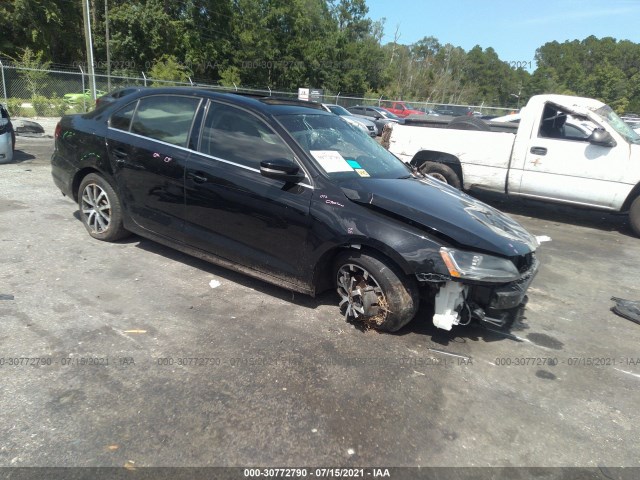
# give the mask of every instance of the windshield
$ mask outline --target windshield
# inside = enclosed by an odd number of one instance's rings
[[[372,178],[407,178],[411,176],[411,172],[408,166],[394,156],[361,130],[354,127],[335,116],[314,113],[305,114],[283,115],[277,118],[287,131],[291,134],[304,150],[310,154],[331,179]]]
[[[595,113],[602,117],[615,131],[625,138],[629,143],[640,144],[640,136],[626,123],[607,105],[605,105],[595,110]]]
[[[352,113],[347,110],[343,107],[338,105],[328,105],[329,110],[333,113],[337,115],[344,116],[352,116]]]

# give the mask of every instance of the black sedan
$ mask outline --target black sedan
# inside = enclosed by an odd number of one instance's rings
[[[196,88],[144,89],[85,114],[64,116],[56,128],[52,169],[53,179],[63,193],[78,202],[81,219],[92,238],[115,242],[132,232],[208,260],[311,296],[333,287],[339,293],[337,302],[346,317],[382,330],[396,331],[415,317],[421,297],[435,303],[434,325],[447,329],[474,319],[502,325],[519,312],[538,266],[535,256],[536,240],[508,216],[436,180],[416,173],[360,130],[306,102],[218,93]]]

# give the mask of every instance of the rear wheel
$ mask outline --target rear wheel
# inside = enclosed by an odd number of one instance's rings
[[[630,225],[635,235],[640,237],[640,195],[632,203],[629,212],[629,219]]]
[[[88,232],[92,237],[103,241],[112,242],[128,236],[129,232],[124,229],[121,203],[115,191],[109,182],[99,175],[93,173],[86,176],[81,182],[78,193],[78,201],[81,219]]]
[[[456,172],[449,166],[441,163],[426,161],[421,165],[419,169],[422,173],[433,177],[458,189],[461,189],[461,182]]]
[[[398,330],[411,321],[416,314],[419,304],[419,295],[416,281],[406,276],[394,265],[389,261],[377,255],[368,253],[351,251],[341,254],[337,259],[335,265],[335,276],[336,288],[340,298],[339,305],[347,320],[362,322],[364,326],[391,332]]]

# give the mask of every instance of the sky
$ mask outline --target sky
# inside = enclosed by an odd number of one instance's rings
[[[375,20],[385,19],[383,44],[394,41],[397,26],[400,37],[398,43],[411,44],[426,36],[436,37],[441,44],[451,43],[468,51],[478,44],[484,49],[491,47],[496,51],[501,60],[509,62],[522,62],[527,70],[535,70],[535,52],[537,48],[550,41],[582,40],[591,35],[601,38],[608,37],[640,43],[640,0],[510,0],[366,0],[370,19]]]

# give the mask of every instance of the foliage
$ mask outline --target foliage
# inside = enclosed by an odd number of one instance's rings
[[[45,116],[49,113],[50,107],[50,100],[44,96],[38,95],[34,95],[31,99],[32,106],[37,116]]]
[[[21,49],[19,57],[13,60],[23,69],[19,70],[19,74],[24,78],[28,89],[32,96],[36,96],[43,87],[49,74],[45,71],[52,63],[48,61],[43,61],[44,51],[33,52],[28,46],[27,48]]]
[[[617,110],[640,111],[640,44],[608,37],[546,43],[539,48],[527,69],[501,59],[493,49],[476,46],[467,51],[453,44],[441,44],[436,37],[427,36],[410,45],[402,44],[400,31],[396,29],[394,41],[383,45],[384,23],[370,20],[366,0],[182,0],[176,3],[165,0],[109,0],[109,17],[111,72],[123,71],[138,76],[144,71],[151,78],[182,82],[195,77],[198,82],[296,91],[298,87],[316,87],[346,96],[375,92],[378,96],[435,103],[484,104],[514,108],[523,106],[530,96],[540,93],[566,93],[600,98]],[[81,2],[65,0],[7,0],[0,3],[0,18],[10,18],[0,34],[0,51],[21,63],[43,66],[52,61],[65,64],[85,65]],[[104,0],[91,0],[93,39],[98,70],[106,67],[106,30]],[[43,93],[42,85],[47,79],[34,72],[25,75],[32,96]]]
[[[69,108],[68,103],[61,98],[55,97],[51,97],[48,102],[49,107],[46,112],[46,114],[51,116],[60,117],[64,115]]]
[[[45,59],[67,64],[71,64],[83,60],[84,38],[82,28],[82,3],[78,1],[58,0],[10,0],[0,2],[0,16],[2,20],[2,33],[0,37],[0,51],[13,58],[18,57],[23,48],[36,52],[42,51]]]
[[[152,79],[170,81],[183,83],[188,81],[192,73],[185,65],[181,64],[175,56],[164,54],[152,64],[153,65],[149,71],[149,75]],[[166,85],[166,82],[156,82],[158,86]]]
[[[24,110],[22,104],[26,102],[26,100],[18,98],[7,98],[7,108],[11,116],[15,117],[19,117],[24,116]]]

